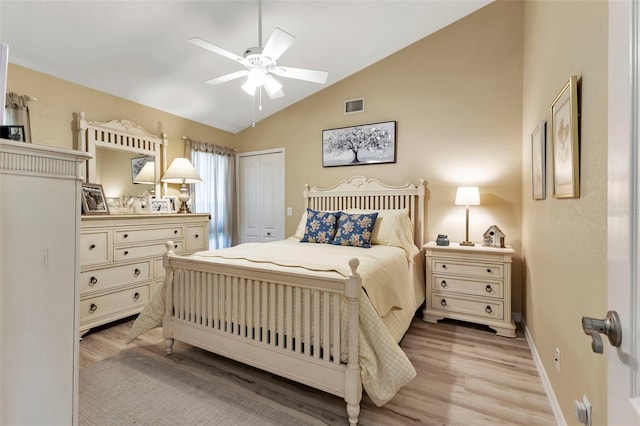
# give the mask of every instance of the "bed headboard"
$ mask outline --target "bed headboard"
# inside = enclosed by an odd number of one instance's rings
[[[160,176],[166,169],[166,153],[168,142],[166,134],[159,137],[150,133],[140,126],[128,120],[114,120],[104,123],[93,121],[86,121],[85,112],[79,112],[78,117],[78,137],[79,149],[89,153],[94,157],[87,162],[87,170],[86,181],[96,183],[96,147],[128,151],[142,155],[155,155],[155,173],[156,178],[155,193],[160,195]]]
[[[416,246],[421,250],[424,243],[424,231],[425,209],[424,203],[425,191],[424,180],[420,179],[417,185],[409,184],[398,186],[392,186],[384,184],[375,179],[358,176],[354,176],[329,188],[310,187],[306,184],[304,192],[305,207],[316,210],[327,210],[334,211],[350,209],[368,209],[375,210],[408,209],[410,218],[414,226],[414,238]]]

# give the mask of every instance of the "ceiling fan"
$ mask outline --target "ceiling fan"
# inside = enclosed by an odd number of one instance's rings
[[[212,44],[198,37],[188,39],[192,44],[233,60],[243,65],[246,69],[207,80],[206,83],[214,85],[225,83],[246,76],[247,80],[242,86],[243,90],[251,95],[255,95],[257,89],[263,87],[270,99],[274,99],[284,96],[281,83],[276,80],[274,76],[282,77],[324,84],[328,76],[328,72],[306,69],[280,66],[276,63],[280,57],[295,41],[295,37],[279,28],[275,28],[263,48],[262,45],[262,8],[261,1],[258,1],[258,47],[251,47],[246,49],[241,57],[227,50]]]

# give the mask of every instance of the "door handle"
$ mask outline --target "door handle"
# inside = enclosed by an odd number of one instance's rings
[[[619,317],[616,311],[608,311],[606,318],[601,320],[588,317],[582,317],[582,327],[585,334],[591,336],[592,340],[592,348],[593,352],[603,354],[603,342],[600,334],[606,335],[611,345],[615,347],[620,347],[622,340],[622,331]]]

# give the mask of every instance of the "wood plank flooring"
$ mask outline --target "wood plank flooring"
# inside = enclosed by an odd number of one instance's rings
[[[427,324],[416,317],[401,344],[419,375],[401,390],[394,399],[382,407],[376,407],[364,394],[359,425],[555,425],[555,420],[522,330],[517,330],[517,337],[512,339],[498,336],[485,327],[452,321],[442,321],[438,324]],[[318,418],[330,425],[348,424],[344,401],[339,398],[209,353],[177,341],[171,358],[205,374],[225,374],[255,392]],[[140,347],[158,354],[164,354],[164,344],[160,327],[148,332],[129,345],[124,343],[133,321],[129,319],[93,330],[80,342],[80,368],[105,359],[129,348]]]

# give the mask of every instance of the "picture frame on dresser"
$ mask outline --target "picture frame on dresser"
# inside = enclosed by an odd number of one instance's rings
[[[553,198],[580,198],[579,183],[579,140],[578,117],[578,83],[577,76],[571,76],[551,105],[550,110],[550,134],[553,163]]]
[[[106,215],[110,214],[109,208],[106,197],[105,197],[103,188],[101,184],[86,183],[82,183],[81,197],[82,203],[82,214],[87,215]]]
[[[169,200],[170,206],[170,212],[173,213],[177,212],[179,205],[178,197],[176,196],[166,196],[162,198]]]
[[[165,214],[172,213],[170,200],[165,198],[149,198],[149,209],[151,214]]]
[[[546,197],[546,121],[542,120],[538,124],[531,135],[532,171],[532,198],[535,200],[544,200]]]

